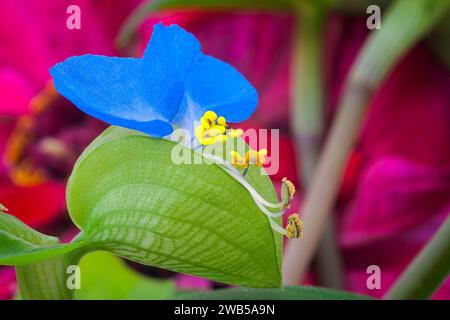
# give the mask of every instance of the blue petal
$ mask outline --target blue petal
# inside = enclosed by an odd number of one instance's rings
[[[108,57],[89,55],[70,58],[54,66],[50,71],[54,79],[55,86],[60,93],[71,101],[84,112],[108,123],[141,131],[154,136],[163,136],[169,134],[172,130],[170,120],[178,109],[182,98],[184,86],[180,80],[175,68],[167,68],[167,64],[163,57],[150,68],[146,66],[145,70],[141,59]]]
[[[182,106],[172,123],[185,123],[188,118],[193,118],[198,120],[205,111],[210,110],[215,111],[219,116],[223,116],[230,122],[238,122],[246,120],[255,110],[258,103],[258,95],[255,89],[240,72],[230,65],[217,59],[207,55],[199,54],[194,61],[185,80],[185,94],[183,100]]]
[[[186,31],[177,25],[173,25],[166,27],[161,23],[157,23],[153,28],[151,39],[144,53],[144,63],[151,66],[162,57],[166,57],[169,65],[165,66],[170,68],[175,67],[180,77],[184,79],[197,55],[201,53],[200,48],[200,44],[194,35]]]

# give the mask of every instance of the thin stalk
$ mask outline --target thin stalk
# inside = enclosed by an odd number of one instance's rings
[[[299,173],[304,189],[307,190],[312,179],[319,157],[323,135],[323,111],[324,89],[322,77],[322,35],[326,12],[325,7],[316,2],[312,3],[305,2],[298,10],[295,35],[294,72],[293,86],[294,100],[293,121],[291,125],[295,136],[295,144],[298,156],[299,154],[297,167],[301,169]],[[341,258],[336,243],[334,222],[331,218],[327,223],[327,229],[322,239],[316,258],[317,271],[319,284],[323,286],[339,289],[343,289],[342,269]]]
[[[434,1],[422,0],[397,0],[389,8],[387,13],[383,16],[382,29],[373,31],[366,42],[350,72],[339,107],[337,116],[333,124],[321,155],[319,163],[303,205],[304,225],[304,235],[301,241],[294,241],[288,242],[285,253],[283,273],[285,283],[290,284],[298,283],[303,277],[318,246],[326,225],[335,203],[343,172],[347,163],[349,155],[358,136],[363,118],[368,104],[378,86],[397,62],[432,28],[448,10],[450,4],[449,0],[438,0]]]
[[[427,299],[434,293],[450,273],[450,215],[442,225],[433,237],[416,257],[388,292],[384,298],[387,299]]]

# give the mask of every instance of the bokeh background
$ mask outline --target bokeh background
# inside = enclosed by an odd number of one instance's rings
[[[82,113],[54,90],[48,70],[53,65],[71,56],[90,53],[103,55],[140,56],[151,34],[153,25],[158,22],[178,24],[197,36],[205,52],[228,62],[242,72],[257,89],[261,97],[257,113],[241,127],[280,129],[280,171],[271,178],[278,184],[286,176],[298,186],[300,196],[294,201],[293,210],[298,210],[303,198],[302,177],[311,173],[301,171],[302,156],[296,145],[292,124],[295,90],[292,84],[294,59],[297,53],[294,42],[296,18],[288,12],[264,10],[173,9],[158,13],[148,13],[131,38],[119,47],[117,37],[125,21],[142,2],[138,0],[75,0],[71,1],[29,0],[0,0],[0,201],[14,215],[32,227],[68,241],[76,234],[65,208],[65,184],[75,160],[85,147],[105,128],[105,124]],[[334,287],[381,297],[432,235],[450,211],[450,75],[445,63],[436,56],[426,39],[413,47],[395,66],[371,99],[363,125],[345,170],[332,217],[332,255],[328,256],[329,275],[323,267],[323,258],[314,260],[303,283]],[[323,124],[325,136],[336,114],[347,74],[359,51],[371,31],[366,27],[366,10],[344,10],[329,13],[319,34],[322,43],[320,76],[323,81]],[[157,269],[130,264],[134,268],[152,277],[172,279],[180,288],[206,290],[225,286],[207,280]],[[8,299],[14,296],[17,287],[13,268],[0,267],[0,299]],[[66,26],[67,6],[77,4],[81,10],[81,30],[69,30]],[[381,267],[381,290],[368,290],[366,268],[374,264]],[[437,299],[450,299],[450,283],[448,280],[433,297]]]

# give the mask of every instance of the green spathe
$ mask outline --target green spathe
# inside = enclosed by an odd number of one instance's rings
[[[245,188],[215,164],[209,165],[174,164],[171,158],[171,151],[175,144],[167,140],[157,139],[126,129],[112,127],[107,130],[88,147],[76,163],[67,188],[68,209],[73,220],[83,231],[77,240],[90,243],[97,249],[110,251],[131,260],[175,271],[204,277],[221,282],[253,287],[281,287],[281,260],[282,236],[271,229],[268,219],[259,209]],[[276,197],[271,181],[267,176],[261,175],[259,169],[254,168],[248,172],[248,181],[266,198],[275,201]],[[193,158],[202,156],[189,149],[193,154]]]

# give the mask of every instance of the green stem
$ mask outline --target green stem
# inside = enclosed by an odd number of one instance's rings
[[[295,35],[295,52],[293,56],[294,75],[292,91],[294,95],[294,107],[291,127],[293,129],[298,157],[299,179],[302,183],[305,190],[309,187],[319,157],[323,135],[323,110],[324,90],[322,76],[322,35],[326,12],[325,6],[317,3],[304,2],[298,9],[298,16]],[[319,283],[323,286],[339,289],[343,287],[341,258],[336,244],[334,220],[330,219],[327,224],[327,229],[322,239],[316,258],[317,271]]]
[[[383,16],[382,29],[373,31],[369,37],[351,70],[344,91],[337,116],[334,122],[320,158],[319,163],[303,205],[304,227],[304,235],[302,241],[292,241],[287,244],[285,252],[285,264],[284,277],[286,283],[295,283],[303,277],[318,246],[336,199],[344,169],[347,164],[349,155],[358,136],[360,127],[367,107],[375,91],[393,67],[440,19],[447,11],[450,4],[449,0],[437,0],[431,2],[427,0],[398,0],[393,3],[387,13]]]
[[[21,298],[27,300],[69,300],[73,298],[73,291],[69,290],[66,283],[68,274],[66,273],[69,262],[66,255],[64,255],[27,266],[16,267],[16,271]]]
[[[70,274],[67,273],[69,265],[78,265],[81,257],[91,250],[90,246],[84,246],[84,245],[65,254],[39,262],[23,266],[16,266],[16,272],[19,288],[20,298],[26,300],[71,300],[74,296],[74,289],[69,289],[67,284]],[[55,240],[49,240],[46,242],[42,239],[40,245],[55,245]],[[72,242],[83,241],[81,232]]]
[[[439,286],[446,278],[450,273],[450,215],[433,237],[412,262],[385,296],[385,299],[427,299],[437,290]]]

